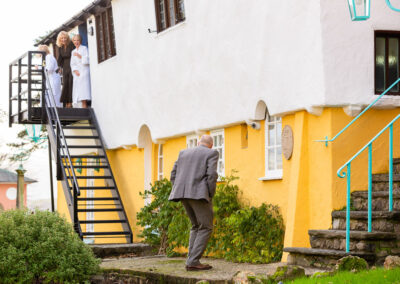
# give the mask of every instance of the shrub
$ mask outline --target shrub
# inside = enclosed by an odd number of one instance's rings
[[[282,255],[284,229],[282,217],[277,206],[263,204],[259,207],[251,207],[243,206],[239,201],[240,189],[231,182],[239,179],[232,175],[225,178],[218,184],[216,194],[213,199],[214,213],[214,232],[207,246],[207,253],[211,253],[216,257],[238,262],[265,263],[280,260]],[[181,203],[168,202],[168,198],[173,186],[167,179],[155,183],[150,190],[140,194],[145,198],[151,194],[153,198],[151,203],[146,206],[137,214],[138,224],[144,228],[139,236],[144,238],[146,242],[159,247],[159,253],[165,253],[171,257],[174,253],[174,248],[188,247],[190,227],[190,222]]]
[[[168,201],[168,198],[172,189],[172,183],[166,179],[162,179],[164,180],[156,181],[150,190],[145,190],[144,193],[140,193],[143,199],[152,198],[151,203],[143,207],[137,214],[138,223],[137,224],[143,227],[143,229],[139,236],[145,239],[146,242],[154,246],[159,247],[158,253],[170,256],[174,255],[174,249],[178,247],[188,247],[188,239],[190,228],[190,222],[182,205],[180,202],[172,202]]]
[[[69,223],[57,213],[53,213],[46,211],[41,211],[29,212],[26,210],[13,210],[0,213],[0,278],[2,283],[12,283],[59,282],[80,283],[89,279],[91,275],[95,274],[98,270],[100,261],[95,258],[90,248],[81,241]]]

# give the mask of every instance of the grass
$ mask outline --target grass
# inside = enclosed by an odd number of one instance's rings
[[[382,268],[376,268],[378,269],[362,271],[358,273],[344,272],[337,273],[336,275],[327,277],[319,278],[303,278],[291,281],[291,282],[286,281],[283,283],[304,284],[311,284],[309,283],[318,284],[358,284],[356,283],[365,284],[400,284],[400,268],[393,269],[389,270],[385,270]]]

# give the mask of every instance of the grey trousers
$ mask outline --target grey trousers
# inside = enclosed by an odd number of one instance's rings
[[[190,233],[188,259],[187,257],[186,265],[191,266],[200,265],[200,260],[206,248],[209,239],[212,233],[213,227],[213,208],[212,201],[208,202],[204,200],[182,199],[181,201],[184,207],[191,222],[192,226]]]

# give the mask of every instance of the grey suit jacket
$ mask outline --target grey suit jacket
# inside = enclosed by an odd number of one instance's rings
[[[179,153],[178,159],[175,163],[171,175],[171,183],[173,184],[173,188],[168,200],[177,201],[183,199],[204,199],[208,201],[214,196],[216,188],[216,182],[218,177],[217,170],[217,165],[219,154],[217,151],[201,145],[194,148],[183,150]]]

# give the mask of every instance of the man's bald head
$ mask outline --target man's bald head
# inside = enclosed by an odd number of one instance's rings
[[[199,144],[200,145],[207,146],[205,147],[212,148],[213,146],[213,138],[209,135],[202,135],[200,139]]]

